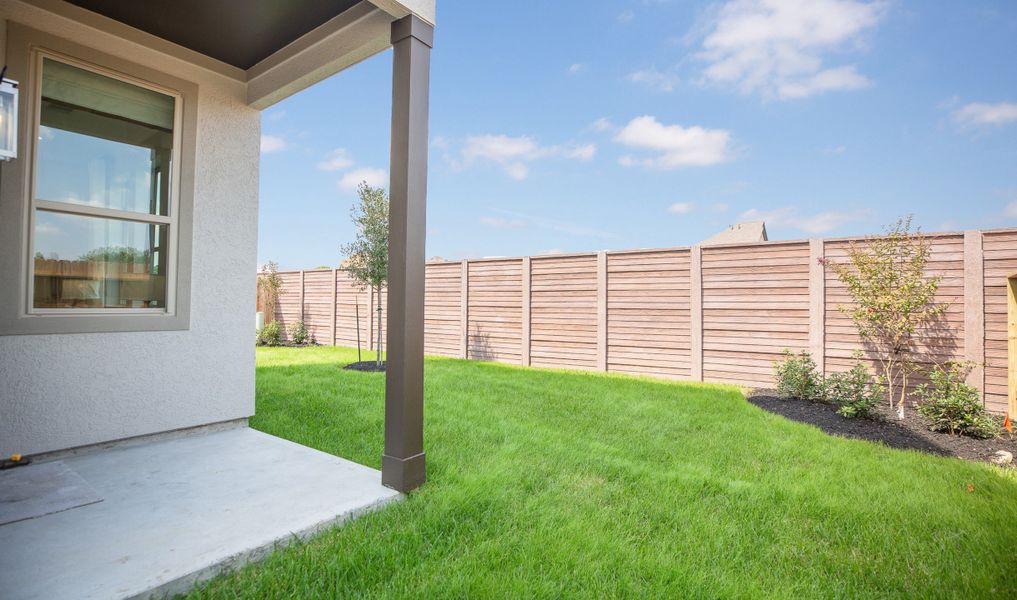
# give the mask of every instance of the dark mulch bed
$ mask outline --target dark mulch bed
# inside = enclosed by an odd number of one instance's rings
[[[830,434],[882,443],[892,448],[917,450],[939,455],[950,456],[977,461],[987,461],[997,450],[1006,450],[1017,456],[1017,434],[1003,432],[1000,438],[984,440],[929,431],[927,419],[912,409],[908,410],[904,420],[900,420],[885,407],[880,407],[876,419],[846,418],[836,413],[836,407],[829,404],[778,397],[772,390],[755,390],[749,396],[748,401],[765,410],[795,421],[811,424]]]
[[[361,361],[359,362],[351,363],[342,368],[346,369],[365,372],[384,372],[386,363],[382,360],[380,367],[376,361]]]

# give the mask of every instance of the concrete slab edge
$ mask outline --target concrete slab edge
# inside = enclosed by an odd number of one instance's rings
[[[194,571],[137,594],[125,598],[132,600],[166,599],[190,591],[194,586],[212,579],[221,574],[227,574],[249,564],[259,562],[276,550],[283,548],[297,540],[305,541],[330,528],[342,526],[354,519],[369,513],[379,510],[391,502],[400,501],[406,497],[402,494],[395,494],[331,519],[327,519],[297,532],[292,532],[288,535],[258,547],[232,555],[219,562]]]

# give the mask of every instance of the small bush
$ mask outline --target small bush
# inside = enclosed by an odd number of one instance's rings
[[[305,324],[302,320],[298,320],[292,324],[289,329],[290,341],[294,344],[299,345],[303,345],[313,341],[313,340]]]
[[[783,352],[784,357],[783,361],[774,363],[775,375],[777,390],[781,395],[804,400],[817,400],[823,397],[823,385],[816,364],[809,353],[804,350],[797,354],[786,348]]]
[[[837,412],[843,416],[852,418],[857,417],[871,418],[875,407],[883,397],[883,387],[876,384],[865,365],[856,354],[854,366],[848,371],[829,374],[824,383],[824,395],[826,399],[838,405]]]
[[[278,321],[273,321],[261,327],[263,328],[257,333],[256,345],[260,346],[277,346],[281,344],[281,330]]]
[[[941,366],[936,366],[930,374],[930,381],[917,387],[914,393],[920,400],[918,411],[932,421],[930,428],[934,431],[944,431],[956,435],[966,435],[978,438],[992,438],[999,435],[999,425],[994,418],[986,413],[982,404],[978,390],[963,382],[968,366],[956,363],[947,363]]]

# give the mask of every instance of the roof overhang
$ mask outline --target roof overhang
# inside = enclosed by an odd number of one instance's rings
[[[433,25],[435,0],[242,0],[210,2],[206,0],[156,0],[141,2],[133,0],[25,0],[30,4],[187,61],[246,84],[248,105],[263,109],[315,83],[389,47],[392,21],[412,14]]]

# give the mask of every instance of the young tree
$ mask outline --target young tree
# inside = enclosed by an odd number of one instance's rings
[[[274,311],[278,300],[278,296],[282,293],[282,281],[277,271],[277,263],[270,261],[262,266],[257,278],[257,294],[260,299],[260,305],[264,308],[265,318],[265,324],[270,323],[274,318]]]
[[[885,236],[871,237],[861,244],[853,242],[848,251],[848,263],[828,263],[854,299],[854,305],[840,305],[839,310],[852,318],[864,342],[870,346],[877,359],[890,408],[896,410],[899,418],[903,419],[909,378],[918,368],[915,352],[915,345],[924,329],[947,309],[947,305],[934,302],[941,276],[926,277],[925,272],[931,251],[930,244],[917,228],[912,232],[910,215],[887,227]]]
[[[377,299],[378,347],[376,361],[380,369],[382,358],[382,325],[383,321],[381,291],[387,282],[389,229],[389,198],[383,188],[370,186],[365,181],[358,186],[359,202],[351,208],[351,218],[356,228],[356,237],[352,243],[342,245],[341,251],[347,258],[345,267],[351,277],[363,287],[373,287]]]

